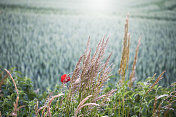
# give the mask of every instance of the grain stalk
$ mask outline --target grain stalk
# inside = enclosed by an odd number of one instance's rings
[[[141,39],[138,40],[138,45],[137,46],[135,55],[132,68],[132,72],[130,74],[129,81],[130,79],[129,87],[131,88],[135,79],[134,80],[135,74],[136,66],[138,54],[140,43],[140,41]]]
[[[130,48],[129,50],[130,46],[130,34],[128,32],[128,15],[126,18],[125,29],[125,31],[123,43],[123,47],[121,60],[120,67],[118,73],[120,74],[121,78],[120,82],[121,81],[123,93],[122,94],[122,110],[123,110],[122,114],[124,115],[124,108],[125,104],[124,100],[125,100],[124,96],[125,88],[124,89],[125,85],[124,87],[125,77],[126,73],[128,69],[129,60],[129,56]]]
[[[156,117],[156,109],[157,99],[157,95],[154,100],[153,111],[153,115],[151,116]]]
[[[94,94],[93,95],[92,97],[95,98],[95,94],[96,96],[100,91],[100,90],[103,85],[103,83],[107,81],[109,77],[109,73],[112,71],[111,66],[108,66],[109,60],[111,56],[111,54],[110,54],[105,63],[106,64],[101,65],[101,62],[103,58],[104,53],[108,40],[104,41],[105,36],[99,43],[93,57],[91,57],[91,50],[89,49],[89,39],[88,42],[87,47],[85,54],[82,56],[80,58],[73,73],[73,75],[71,79],[71,83],[70,86],[71,92],[69,93],[77,93],[75,92],[81,93],[80,97],[80,101],[81,100],[87,96],[90,95]],[[81,63],[82,60],[82,65]]]
[[[130,35],[128,33],[128,17],[126,17],[125,30],[124,38],[123,43],[123,47],[121,61],[119,71],[118,71],[122,78],[121,77],[122,83],[123,84],[125,80],[125,74],[127,70],[128,66],[129,58],[129,54],[130,40]]]
[[[38,116],[38,99],[35,106],[35,113],[36,117]]]
[[[158,77],[156,80],[150,88],[146,93],[145,95],[147,95],[152,89],[162,78],[162,76],[165,72],[164,70]],[[154,76],[155,76],[155,75],[154,74]]]
[[[19,97],[19,95],[18,90],[15,82],[12,76],[9,71],[5,69],[5,70],[10,77],[15,87],[16,92]]]
[[[43,109],[41,117],[43,117],[46,109],[47,109],[45,116],[46,117],[47,116],[51,117],[52,115],[51,114],[51,110],[50,112],[51,108],[51,104],[54,99],[64,95],[65,94],[60,94],[53,96],[46,101],[48,103],[38,109],[36,109],[35,113],[36,111],[36,117],[37,117],[41,109],[42,110]],[[37,106],[38,108],[38,105]]]
[[[77,117],[78,114],[81,109],[86,106],[100,106],[98,104],[94,103],[89,103],[83,104],[91,97],[93,96],[91,95],[88,96],[80,102],[80,103],[77,108],[75,112],[75,115],[73,116]]]
[[[122,90],[122,99],[119,99],[119,100],[120,105],[122,100],[122,116],[126,115],[124,114],[127,113],[125,109],[124,111],[125,101],[125,79],[127,78],[125,78],[127,71],[128,73],[129,62],[130,46],[130,34],[128,32],[128,15],[126,18],[125,28],[125,32],[123,42],[122,56],[121,57],[120,67],[118,71],[119,75],[120,73],[121,79],[119,80],[119,84],[120,83],[122,87],[121,86]],[[130,87],[132,87],[134,80],[136,66],[138,53],[140,44],[140,40],[142,39],[139,39],[138,42],[138,44],[136,48],[136,51],[134,59],[132,68],[132,72],[130,74],[129,81],[130,79],[129,86]],[[120,115],[120,108],[119,110],[119,117]],[[118,105],[117,103],[116,105]],[[117,113],[116,111],[115,113]]]
[[[159,104],[158,111],[157,110],[158,114],[157,113],[158,117],[160,117],[160,115],[161,105],[163,104]]]

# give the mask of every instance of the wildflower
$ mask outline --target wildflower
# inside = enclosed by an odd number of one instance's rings
[[[65,74],[61,76],[61,82],[64,83],[68,83],[66,82],[70,81],[70,77],[66,74]]]

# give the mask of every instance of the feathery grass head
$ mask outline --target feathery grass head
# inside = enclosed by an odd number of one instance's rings
[[[78,61],[78,62],[71,78],[71,81],[69,89],[70,89],[70,93],[73,94],[78,93],[80,97],[80,101],[89,95],[92,95],[92,98],[95,99],[99,94],[101,89],[104,84],[108,79],[111,71],[112,71],[112,69],[111,65],[109,65],[108,66],[111,55],[111,53],[105,62],[106,63],[102,64],[102,59],[103,61],[105,51],[109,38],[105,40],[105,36],[99,43],[97,47],[95,52],[91,58],[91,51],[89,46],[90,44],[90,38],[88,39],[87,46],[85,53],[82,55]]]
[[[75,112],[75,117],[77,117],[77,115],[82,108],[86,106],[99,106],[99,104],[93,103],[89,103],[83,104],[91,97],[93,96],[91,95],[88,96],[80,102],[80,103],[77,108]]]
[[[138,45],[137,46],[135,55],[132,68],[132,72],[130,74],[129,81],[130,79],[129,87],[132,87],[133,83],[135,79],[134,80],[135,74],[136,66],[138,54],[140,43],[141,37],[138,41]]]
[[[121,59],[120,67],[118,72],[121,76],[122,77],[121,81],[122,79],[122,85],[124,83],[125,79],[125,74],[128,69],[129,58],[129,54],[130,40],[130,34],[128,32],[128,16],[126,19],[125,27],[125,31],[123,43],[123,47]]]
[[[125,76],[127,71],[128,71],[129,62],[130,46],[130,34],[128,32],[128,15],[126,18],[125,29],[125,31],[123,45],[121,60],[120,67],[118,73],[120,74],[121,78],[120,83],[123,84],[124,84],[125,80]],[[136,66],[138,53],[140,44],[140,42],[141,38],[140,40],[139,38],[138,43],[136,50],[136,53],[134,59],[133,65],[132,68],[132,72],[130,74],[129,81],[130,79],[129,87],[131,87],[132,86],[134,81],[135,73]]]

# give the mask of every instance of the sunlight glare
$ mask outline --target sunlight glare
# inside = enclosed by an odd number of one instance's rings
[[[110,9],[110,4],[109,0],[88,0],[87,3],[87,9],[88,7],[89,11],[98,12],[104,12],[104,13],[109,11]]]

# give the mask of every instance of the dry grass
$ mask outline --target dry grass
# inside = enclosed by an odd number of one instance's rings
[[[105,100],[107,100],[109,97],[112,96],[114,92],[116,92],[117,91],[117,89],[113,89],[105,94],[100,96],[99,97],[93,100],[93,102],[95,102],[103,98],[105,99],[102,101],[102,104]],[[105,97],[105,98],[104,98]]]
[[[132,87],[133,83],[135,79],[135,73],[137,60],[138,54],[140,43],[140,41],[141,39],[138,40],[138,45],[137,46],[135,55],[132,68],[132,72],[130,74],[129,81],[130,79],[129,87]]]
[[[47,100],[47,104],[43,106],[38,109],[38,104],[36,105],[35,114],[36,112],[36,117],[38,116],[40,111],[43,110],[42,113],[41,117],[43,117],[46,109],[47,109],[47,111],[45,115],[45,117],[47,116],[52,117],[52,114],[50,110],[51,110],[51,104],[54,99],[64,95],[65,94],[59,94],[54,96],[53,96]]]
[[[158,77],[156,80],[150,88],[146,93],[145,95],[147,95],[152,89],[162,78],[162,76],[165,72],[164,70]],[[154,76],[155,76],[155,75],[154,74]]]
[[[130,34],[128,32],[128,15],[126,18],[125,29],[125,33],[124,35],[123,46],[121,60],[120,67],[118,73],[120,74],[121,78],[119,81],[119,84],[124,87],[124,83],[126,78],[124,77],[126,77],[126,73],[128,72],[129,61],[130,45]],[[133,83],[135,79],[134,80],[136,65],[137,59],[139,48],[140,43],[140,39],[139,38],[138,44],[136,50],[136,52],[133,64],[132,71],[130,75],[130,78],[129,87],[132,87]],[[122,95],[122,110],[123,110],[122,112],[123,116],[125,112],[124,108],[125,104],[125,98],[124,96],[125,91],[122,92],[124,92]],[[119,102],[120,104],[120,100],[119,98]],[[122,89],[124,90],[124,88]]]
[[[123,43],[123,47],[121,59],[120,67],[118,72],[121,76],[120,84],[123,84],[125,80],[125,76],[127,71],[128,71],[129,58],[130,48],[130,34],[128,32],[128,15],[126,18],[125,29],[125,31]],[[129,81],[130,79],[129,87],[132,87],[133,83],[135,79],[134,80],[135,75],[135,71],[136,67],[137,59],[140,43],[141,37],[138,41],[138,45],[137,46],[135,55],[132,68],[132,72],[130,74]]]
[[[128,68],[129,59],[129,55],[130,49],[129,51],[130,43],[130,34],[128,32],[128,16],[126,19],[125,28],[125,32],[124,36],[123,47],[121,61],[119,71],[118,71],[122,78],[121,80],[122,84],[124,83],[125,79],[125,73],[127,72]]]
[[[80,102],[80,103],[77,108],[75,112],[75,115],[73,116],[77,117],[78,114],[81,109],[86,106],[99,106],[99,104],[93,103],[89,103],[83,104],[91,97],[93,96],[91,95],[88,96]]]
[[[35,109],[35,113],[36,117],[38,116],[38,99],[36,102]]]
[[[153,111],[153,115],[151,116],[156,117],[156,108],[157,102],[157,98],[156,96],[154,100]]]
[[[120,84],[124,84],[125,78],[125,76],[128,71],[129,62],[130,46],[130,34],[128,32],[128,15],[126,18],[125,29],[125,31],[123,43],[122,55],[121,58],[120,67],[118,71],[118,73],[119,73],[121,77]],[[130,74],[129,81],[130,79],[129,87],[132,87],[133,83],[135,79],[134,76],[135,78],[135,73],[137,60],[138,54],[140,43],[141,37],[138,41],[138,45],[137,46],[135,55],[132,68],[132,72]]]
[[[90,44],[90,38],[87,43],[87,47],[85,52],[80,58],[77,64],[72,76],[70,85],[69,90],[69,99],[72,99],[73,94],[78,94],[79,96],[79,102],[86,97],[90,95],[92,95],[92,100],[96,99],[100,93],[101,89],[106,81],[107,81],[110,75],[110,73],[112,70],[111,64],[110,66],[109,64],[108,66],[111,55],[111,53],[104,64],[101,62],[103,59],[106,46],[107,46],[108,40],[109,39],[105,40],[105,36],[99,43],[97,47],[95,52],[91,58],[91,51],[89,46]]]
[[[13,84],[14,84],[17,95],[19,96],[18,90],[15,82],[12,76],[9,71],[5,69],[5,70],[10,77],[13,82]]]
[[[161,107],[161,103],[158,108],[158,112],[157,110],[158,114],[157,113],[158,117],[160,117],[160,115],[161,111],[160,113]]]

